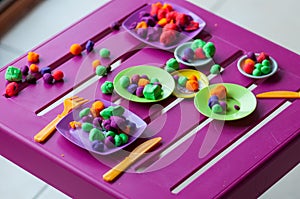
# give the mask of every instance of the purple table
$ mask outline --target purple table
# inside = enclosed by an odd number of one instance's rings
[[[115,21],[122,22],[134,11],[146,5],[147,1],[134,1],[129,4],[124,0],[114,0],[100,8],[72,26],[32,50],[40,54],[40,67],[49,66],[53,69],[60,69],[66,73],[65,82],[48,86],[40,78],[35,86],[23,84],[22,89],[18,96],[10,98],[2,96],[0,100],[1,119],[0,130],[0,150],[2,155],[73,198],[83,198],[97,197],[106,198],[176,198],[257,197],[295,166],[300,159],[297,153],[300,149],[299,140],[300,123],[297,118],[300,107],[300,102],[296,100],[287,101],[283,99],[259,100],[255,112],[241,120],[229,122],[214,121],[198,113],[191,99],[177,100],[173,96],[156,104],[139,104],[122,99],[116,95],[108,96],[101,93],[99,88],[104,81],[113,79],[117,73],[127,67],[146,64],[162,67],[167,60],[173,56],[171,52],[150,48],[134,38],[122,29],[116,32],[111,31],[110,24]],[[102,175],[125,157],[128,153],[117,153],[110,156],[95,156],[71,143],[56,132],[44,145],[33,141],[33,136],[63,110],[62,103],[40,117],[37,114],[94,76],[90,62],[99,57],[98,50],[105,46],[111,50],[111,59],[101,61],[105,65],[121,62],[108,76],[92,83],[86,88],[75,94],[89,99],[102,98],[117,102],[133,111],[147,122],[148,126],[143,135],[143,140],[158,136],[163,138],[162,144],[154,151],[146,155],[131,167],[116,182],[108,183],[102,180]],[[185,1],[169,0],[192,11],[206,21],[207,26],[196,38],[214,42],[217,48],[214,60],[225,69],[221,75],[211,79],[211,83],[223,82],[234,83],[253,88],[254,94],[271,90],[286,90],[299,91],[300,79],[300,71],[297,69],[300,61],[300,56]],[[276,75],[264,80],[257,80],[246,78],[239,73],[236,67],[237,59],[247,51],[268,52],[279,63],[279,70]],[[96,42],[95,52],[75,57],[69,53],[69,47],[74,43],[84,44],[90,39]],[[28,62],[25,54],[9,65],[20,67]],[[7,66],[1,69],[0,90],[4,91],[6,83],[4,77]],[[131,150],[141,141],[137,141],[126,149]],[[203,67],[202,72],[208,74],[208,69]],[[111,11],[118,7],[118,12]]]

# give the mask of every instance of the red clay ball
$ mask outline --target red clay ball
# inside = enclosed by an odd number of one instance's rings
[[[249,63],[248,63],[244,65],[243,69],[246,73],[251,74],[252,74],[252,73],[254,69],[254,65]]]
[[[8,84],[7,83],[5,95],[8,97],[10,97],[14,96],[18,94],[18,84],[16,82],[12,82]]]
[[[57,81],[61,81],[63,79],[64,75],[64,73],[60,70],[55,71],[52,75],[54,80]]]

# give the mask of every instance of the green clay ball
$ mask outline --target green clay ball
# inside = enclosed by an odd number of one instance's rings
[[[178,79],[178,84],[183,87],[187,86],[186,85],[187,80],[188,82],[188,78],[184,76],[180,76]]]
[[[253,76],[261,76],[262,74],[262,72],[258,69],[254,69],[252,73]]]
[[[100,114],[103,118],[103,119],[107,120],[105,119],[109,119],[112,115],[113,108],[111,105],[110,107],[103,109],[100,113]]]
[[[264,65],[261,69],[261,72],[266,75],[267,73],[268,75],[271,71],[271,67],[269,66]]]
[[[100,65],[96,67],[96,71],[95,71],[98,76],[103,76],[107,74],[107,70],[105,66]]]
[[[179,65],[178,61],[174,58],[170,58],[166,63],[166,68],[168,72],[172,70],[172,72],[179,69]]]
[[[83,131],[88,132],[89,132],[94,128],[93,125],[93,124],[86,122],[84,123],[82,123],[81,127]]]
[[[9,66],[6,71],[5,75],[5,79],[9,81],[21,81],[22,79],[22,73],[20,69],[13,66]]]
[[[263,65],[260,63],[256,63],[255,66],[256,69],[261,70],[261,69]]]
[[[89,135],[89,139],[91,142],[96,140],[100,140],[100,141],[104,140],[105,136],[104,135],[99,129],[95,128],[93,128],[92,130],[91,128]]]
[[[119,80],[120,84],[123,88],[127,88],[129,86],[130,82],[130,80],[128,76],[122,76]]]
[[[122,106],[116,105],[118,106],[113,106],[112,113],[112,115],[117,116],[122,116],[125,111],[125,110]]]
[[[122,140],[122,144],[126,144],[128,141],[128,136],[126,134],[122,133],[120,135],[119,133],[119,138],[120,136]]]
[[[210,70],[210,73],[213,74],[220,74],[221,68],[222,67],[218,64],[214,64],[214,66],[213,64]]]
[[[154,77],[150,79],[150,83],[154,84],[155,83],[160,81],[156,78]]]
[[[216,104],[212,106],[212,111],[215,113],[219,113],[223,112],[223,109],[221,105],[220,104]]]
[[[122,143],[122,139],[119,135],[115,135],[114,138],[114,142],[116,147],[121,146],[123,142]]]
[[[198,48],[203,48],[203,47],[206,43],[206,42],[200,39],[197,39],[193,41],[191,45],[191,49],[194,51]]]
[[[79,113],[79,117],[82,118],[85,116],[89,115],[90,111],[90,108],[86,108],[82,109]]]
[[[207,42],[203,47],[203,51],[206,56],[206,57],[210,58],[214,56],[216,50],[215,45],[211,42]]]
[[[99,53],[101,54],[99,55],[103,58],[106,58],[110,57],[110,51],[106,48],[102,48]]]
[[[270,61],[266,59],[262,61],[262,65],[266,66],[270,66]]]
[[[113,83],[109,81],[105,81],[101,86],[101,89],[102,93],[106,94],[110,94],[113,93],[114,87]]]
[[[109,132],[105,133],[105,137],[112,136],[110,137],[114,137],[116,135],[115,132],[111,131],[107,131]]]

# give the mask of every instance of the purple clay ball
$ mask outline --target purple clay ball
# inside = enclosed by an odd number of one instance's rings
[[[50,73],[51,75],[51,68],[49,67],[43,67],[42,69],[41,67],[40,73],[43,75],[47,73]]]
[[[47,73],[46,72],[43,76],[43,79],[45,83],[49,84],[53,84],[53,76],[51,74]]]
[[[112,130],[111,123],[110,119],[106,119],[108,120],[103,120],[102,123],[103,129],[104,127],[107,131]]]
[[[86,50],[88,53],[92,51],[94,48],[95,43],[93,41],[89,40],[86,44]]]
[[[143,93],[144,87],[140,86],[138,88],[137,86],[136,92],[136,96],[140,97],[144,97]]]
[[[142,38],[146,38],[147,36],[147,29],[145,28],[138,28],[136,31],[137,35]]]
[[[144,74],[139,77],[145,79],[149,80],[149,77],[146,75]]]
[[[134,84],[138,84],[139,78],[140,80],[140,75],[136,74],[135,74],[131,76],[131,83]]]
[[[132,30],[136,28],[137,24],[137,22],[134,22],[130,24],[129,29]]]
[[[174,75],[173,77],[175,81],[178,81],[179,77],[178,75]]]
[[[219,100],[217,96],[213,95],[209,98],[208,102],[208,106],[211,108],[214,104],[219,103],[218,100]]]
[[[88,115],[83,117],[82,118],[82,122],[85,123],[92,123],[93,121],[93,117]]]
[[[145,21],[147,23],[148,27],[151,26],[149,27],[154,27],[156,24],[156,22],[154,18],[150,16],[146,16],[146,17],[141,18],[141,21]]]
[[[138,86],[137,84],[131,84],[127,87],[127,91],[132,94],[135,94],[136,91]]]
[[[92,148],[93,150],[101,152],[104,151],[104,146],[103,142],[99,140],[96,140],[92,142]]]
[[[116,31],[120,29],[120,23],[118,22],[113,22],[110,26],[112,30],[115,30]]]
[[[234,109],[239,110],[240,110],[240,107],[238,105],[234,105]]]
[[[220,101],[219,103],[223,110],[226,111],[227,109],[227,103],[224,101]]]
[[[191,48],[187,48],[185,49],[184,49],[183,53],[183,57],[188,60],[193,60],[194,58],[194,52]]]
[[[125,119],[121,117],[117,116],[111,116],[110,118],[111,122],[111,124],[110,122],[112,128],[116,129],[116,130],[124,128],[125,123]]]
[[[247,54],[247,58],[249,58],[256,62],[257,60],[254,52],[248,52]]]
[[[100,117],[96,117],[94,118],[92,124],[93,122],[94,127],[99,127],[97,128],[101,127],[102,122],[102,118]]]
[[[26,65],[25,65],[20,68],[20,69],[22,73],[22,74],[26,76],[27,75],[29,71],[29,67]]]
[[[114,138],[111,136],[109,136],[105,138],[104,143],[108,148],[113,148],[114,146]]]
[[[141,18],[150,16],[150,13],[145,11],[141,11],[139,14],[139,18],[141,19]]]

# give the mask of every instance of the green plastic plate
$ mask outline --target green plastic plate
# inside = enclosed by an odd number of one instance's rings
[[[219,120],[224,120],[228,121],[233,120],[237,120],[245,117],[252,113],[256,109],[257,101],[255,95],[250,91],[244,87],[236,84],[222,83],[227,89],[227,96],[226,100],[227,104],[227,109],[225,113],[220,113],[220,114],[212,112],[211,108],[208,105],[208,101],[210,97],[210,90],[218,84],[211,85],[200,90],[195,96],[194,101],[195,106],[199,112],[208,117]],[[233,105],[236,105],[240,107],[240,109],[236,110]]]

